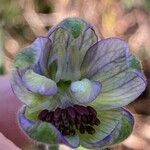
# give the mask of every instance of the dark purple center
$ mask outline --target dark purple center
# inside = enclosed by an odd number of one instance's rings
[[[39,120],[48,122],[52,124],[65,136],[71,136],[75,135],[77,129],[81,134],[83,134],[87,132],[89,134],[94,134],[95,132],[95,128],[94,130],[93,126],[96,125],[98,126],[100,123],[100,121],[97,117],[97,113],[95,109],[90,106],[85,107],[85,106],[78,105],[74,105],[74,106],[71,107],[71,106],[64,109],[60,108],[58,108],[54,111],[50,111],[46,110],[46,109],[40,112],[38,117],[39,119]]]

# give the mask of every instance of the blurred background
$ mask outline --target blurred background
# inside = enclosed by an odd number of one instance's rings
[[[44,35],[47,33],[48,29],[52,26],[56,24],[63,19],[67,17],[76,16],[80,17],[91,23],[95,27],[96,31],[99,36],[103,35],[104,38],[113,36],[117,36],[124,39],[124,40],[128,41],[130,47],[134,54],[140,58],[142,62],[144,71],[146,75],[148,80],[148,84],[147,88],[143,94],[134,102],[127,107],[133,112],[136,119],[135,129],[132,135],[122,144],[114,148],[118,150],[150,150],[150,83],[149,85],[150,77],[150,0],[0,0],[0,76],[11,73],[14,58],[17,52],[21,50],[24,47],[32,43],[37,36]]]

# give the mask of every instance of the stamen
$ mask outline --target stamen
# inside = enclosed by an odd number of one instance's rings
[[[48,110],[44,110],[40,112],[39,116],[39,120],[45,121],[46,118],[49,112]]]
[[[86,131],[90,134],[94,134],[95,133],[95,129],[94,128],[90,126],[86,126]]]
[[[97,117],[97,112],[90,106],[85,107],[85,106],[78,105],[74,105],[74,106],[71,107],[71,106],[64,109],[58,107],[55,111],[51,111],[45,110],[41,111],[38,117],[39,119],[39,120],[48,122],[52,124],[65,136],[72,136],[76,134],[76,130],[78,130],[81,134],[85,134],[86,132],[89,134],[93,134],[95,133],[95,129],[93,127],[95,124],[96,126],[100,125],[100,121]]]
[[[89,109],[90,115],[94,116],[98,115],[97,114],[96,110],[91,107],[92,106],[87,106],[88,111]]]
[[[61,108],[58,107],[55,111],[54,114],[54,118],[59,119],[61,116]]]
[[[49,122],[51,122],[53,120],[54,112],[52,111],[48,113],[46,117],[46,121]]]
[[[98,125],[96,126],[100,125],[100,121],[97,117],[96,119],[95,121],[95,125]]]
[[[76,113],[73,107],[69,107],[67,108],[68,112],[68,113],[72,120],[73,119],[74,120],[76,116]]]
[[[81,134],[84,134],[85,132],[85,128],[83,124],[80,124],[80,126],[79,130]]]

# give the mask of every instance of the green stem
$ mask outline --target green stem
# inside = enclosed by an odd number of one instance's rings
[[[53,145],[49,145],[48,147],[48,150],[59,150],[59,145],[57,144]]]

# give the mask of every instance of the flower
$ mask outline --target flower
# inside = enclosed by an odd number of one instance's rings
[[[106,39],[98,39],[93,28],[86,22],[78,18],[69,18],[64,20],[57,25],[50,29],[46,37],[39,37],[34,41],[32,45],[24,49],[16,56],[14,68],[11,81],[13,90],[16,95],[26,106],[19,112],[19,122],[22,128],[30,138],[48,144],[53,144],[64,143],[73,148],[79,147],[80,145],[86,148],[101,148],[108,147],[114,144],[121,142],[129,136],[133,129],[134,121],[132,114],[123,107],[125,106],[137,98],[144,90],[146,86],[146,79],[142,71],[140,62],[130,51],[126,42],[118,38],[114,37]]]

